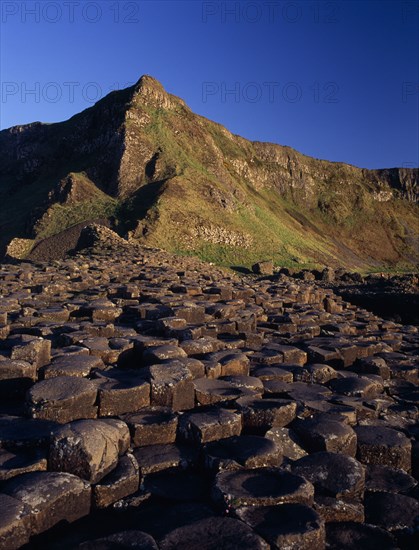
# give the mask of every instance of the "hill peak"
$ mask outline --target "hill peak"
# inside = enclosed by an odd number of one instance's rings
[[[167,92],[161,83],[155,78],[149,75],[142,75],[134,86],[134,99],[137,98],[147,104],[153,104],[159,107],[167,109],[173,109],[180,106],[187,108],[186,104],[182,99]]]
[[[158,91],[166,93],[166,92],[163,86],[160,81],[159,81],[151,75],[146,74],[141,76],[137,82],[136,81],[135,87],[137,90],[142,89],[146,89]]]

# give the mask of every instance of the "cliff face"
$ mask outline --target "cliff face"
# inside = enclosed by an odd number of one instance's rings
[[[418,169],[398,168],[392,168],[394,169],[374,170],[366,173],[366,177],[375,177],[376,185],[384,187],[383,192],[390,190],[393,196],[399,196],[413,203],[417,203],[419,198],[419,187],[418,183],[419,179],[418,174]]]
[[[418,169],[369,170],[307,157],[290,148],[268,143],[251,142],[232,134],[220,125],[194,114],[181,99],[167,93],[155,79],[144,75],[132,88],[110,94],[91,108],[62,123],[19,126],[0,132],[0,219],[2,248],[14,237],[37,240],[49,237],[79,222],[100,217],[112,217],[120,231],[147,243],[180,252],[190,252],[225,263],[248,263],[261,254],[271,256],[279,263],[322,263],[354,266],[411,263],[417,261],[415,204],[418,199]]]

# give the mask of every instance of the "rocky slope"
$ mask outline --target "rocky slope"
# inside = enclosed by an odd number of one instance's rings
[[[92,225],[83,230],[79,254],[49,263],[2,264],[0,277],[0,549],[53,550],[132,548],[152,550],[277,549],[296,548],[300,550],[417,549],[419,537],[418,327],[389,322],[348,303],[318,284],[281,275],[275,278],[238,275],[200,261],[130,244],[104,226]]]
[[[92,107],[62,123],[18,126],[0,132],[0,155],[1,245],[3,252],[14,237],[29,239],[18,243],[23,255],[40,241],[87,220],[109,218],[119,232],[143,243],[182,253],[194,253],[219,263],[247,265],[263,256],[272,258],[277,264],[315,266],[323,264],[362,268],[378,265],[401,267],[415,263],[418,258],[417,203],[418,195],[418,169],[365,170],[341,163],[334,163],[305,156],[288,147],[249,141],[232,134],[222,126],[193,113],[181,99],[167,93],[158,81],[145,75],[133,87],[112,93]]]

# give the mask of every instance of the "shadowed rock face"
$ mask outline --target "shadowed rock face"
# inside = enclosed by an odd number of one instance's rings
[[[57,262],[0,264],[0,548],[79,548],[206,549],[279,548],[305,549],[346,548],[413,548],[417,546],[418,486],[418,328],[389,322],[350,304],[313,281],[282,276],[275,280],[235,274],[194,259],[132,244],[101,228],[94,232],[93,246]]]
[[[246,523],[251,526],[258,532],[275,548],[297,548],[309,550],[313,548],[325,547],[325,530],[324,523],[313,509],[304,505],[294,503],[292,504],[284,504],[280,506],[246,507],[237,510],[237,515]]]
[[[221,250],[232,264],[243,258],[249,266],[265,256],[265,260],[254,265],[256,272],[268,274],[272,272],[272,258],[277,262],[361,266],[403,262],[413,264],[417,255],[417,231],[414,206],[418,199],[418,169],[365,170],[342,163],[334,163],[308,157],[286,146],[250,141],[232,134],[222,126],[193,113],[182,100],[166,92],[160,83],[149,76],[143,76],[134,86],[110,94],[90,108],[62,123],[50,124],[35,123],[0,131],[0,196],[2,203],[0,253],[15,238],[7,250],[10,255],[25,256],[35,244],[34,255],[60,253],[60,248],[74,244],[73,228],[82,222],[107,218],[117,225],[119,231],[150,245],[168,249],[210,254],[217,260]],[[58,234],[51,247],[44,241]]]

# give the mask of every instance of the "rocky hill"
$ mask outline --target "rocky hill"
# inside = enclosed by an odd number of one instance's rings
[[[222,126],[193,113],[181,99],[167,93],[159,82],[144,75],[133,87],[111,93],[92,107],[62,123],[50,124],[35,123],[0,131],[0,252],[23,256],[54,235],[60,255],[60,242],[67,242],[65,231],[92,220],[107,219],[120,234],[145,244],[184,254],[196,254],[204,259],[227,265],[248,265],[264,256],[280,265],[307,267],[327,265],[364,269],[387,266],[394,268],[410,267],[418,261],[417,201],[418,197],[418,169],[394,168],[386,170],[366,170],[349,165],[311,158],[285,146],[249,141],[231,133]]]

